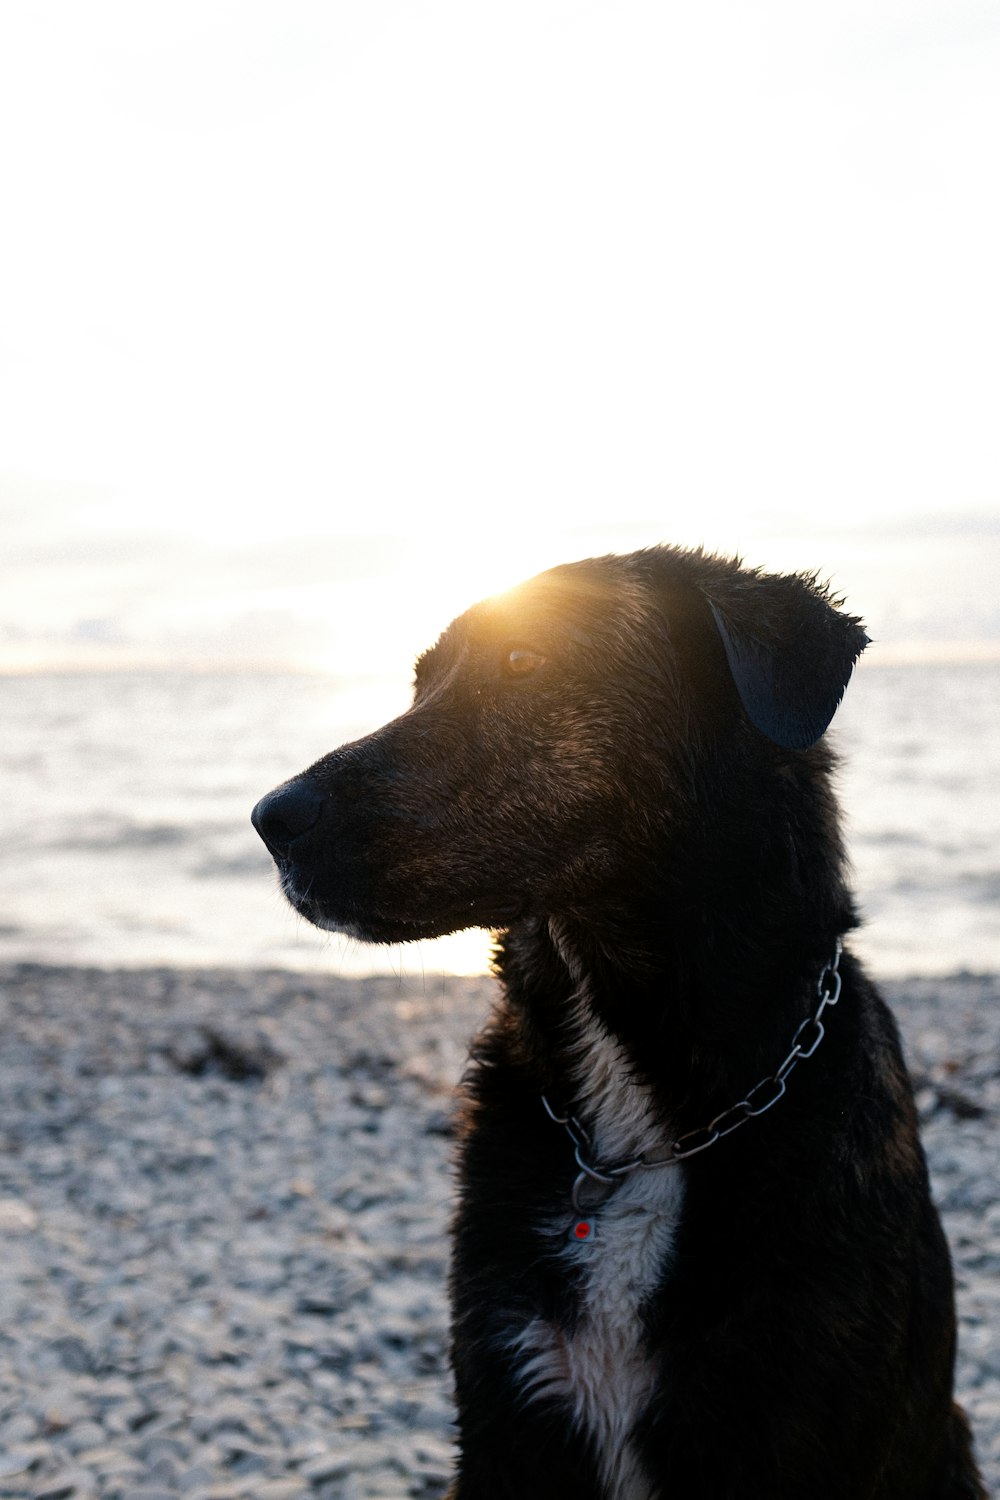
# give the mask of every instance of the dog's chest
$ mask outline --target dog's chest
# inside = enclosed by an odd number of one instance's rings
[[[579,1285],[578,1313],[569,1331],[536,1317],[516,1337],[522,1382],[531,1399],[555,1401],[566,1407],[576,1430],[591,1445],[606,1493],[618,1500],[658,1500],[659,1494],[644,1473],[631,1435],[648,1405],[657,1377],[660,1352],[649,1348],[643,1314],[651,1296],[669,1273],[684,1188],[681,1166],[633,1171],[591,1217],[592,1237],[580,1243],[568,1236],[572,1213],[567,1203],[554,1203],[552,1220],[541,1232],[563,1237],[559,1254]],[[588,1037],[586,1082],[581,1076],[580,1107],[586,1112],[596,1157],[607,1162],[654,1146],[650,1101],[642,1088],[624,1082],[623,1060],[611,1038]]]

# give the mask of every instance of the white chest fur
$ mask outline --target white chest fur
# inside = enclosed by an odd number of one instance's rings
[[[648,1404],[656,1371],[644,1341],[643,1306],[668,1270],[685,1190],[682,1165],[631,1172],[594,1216],[594,1238],[579,1243],[566,1238],[571,1210],[555,1204],[551,1231],[563,1237],[559,1254],[583,1273],[580,1307],[572,1334],[534,1318],[515,1338],[527,1397],[564,1403],[573,1424],[593,1447],[607,1495],[615,1500],[658,1500],[659,1493],[644,1473],[630,1437]],[[591,1135],[594,1159],[608,1162],[663,1146],[663,1126],[655,1123],[648,1089],[628,1078],[628,1064],[618,1044],[597,1024],[582,1001],[574,1019],[574,1052],[577,1056],[575,1109]]]

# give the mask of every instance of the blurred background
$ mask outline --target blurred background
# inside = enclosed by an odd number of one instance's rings
[[[988,0],[846,0],[824,7],[787,0],[617,0],[238,0],[2,1],[0,10],[0,957],[108,964],[227,962],[403,973],[480,971],[488,949],[481,932],[408,948],[366,949],[308,928],[283,902],[247,815],[262,791],[406,706],[413,657],[470,601],[560,560],[661,541],[705,544],[779,570],[820,569],[875,636],[836,723],[851,851],[868,926],[860,944],[882,974],[1000,968],[1000,452],[1000,194],[1000,11]]]

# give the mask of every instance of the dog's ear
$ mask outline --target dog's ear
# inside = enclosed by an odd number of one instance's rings
[[[743,572],[724,582],[714,581],[705,591],[726,655],[730,671],[747,716],[755,727],[783,749],[802,750],[814,744],[825,732],[842,698],[855,663],[869,641],[860,619],[842,613],[827,591],[810,575],[782,576]]]

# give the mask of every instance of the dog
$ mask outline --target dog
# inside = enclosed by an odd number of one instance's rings
[[[417,662],[413,706],[374,734],[338,749],[263,798],[252,813],[292,905],[315,925],[369,942],[393,944],[476,926],[494,930],[499,1004],[472,1051],[459,1119],[459,1187],[450,1278],[459,1453],[451,1500],[970,1500],[984,1497],[965,1417],[952,1399],[956,1323],[950,1257],[931,1195],[895,1021],[845,941],[858,922],[847,884],[826,732],[868,636],[814,575],[770,575],[701,551],[666,547],[569,563],[467,610]]]

